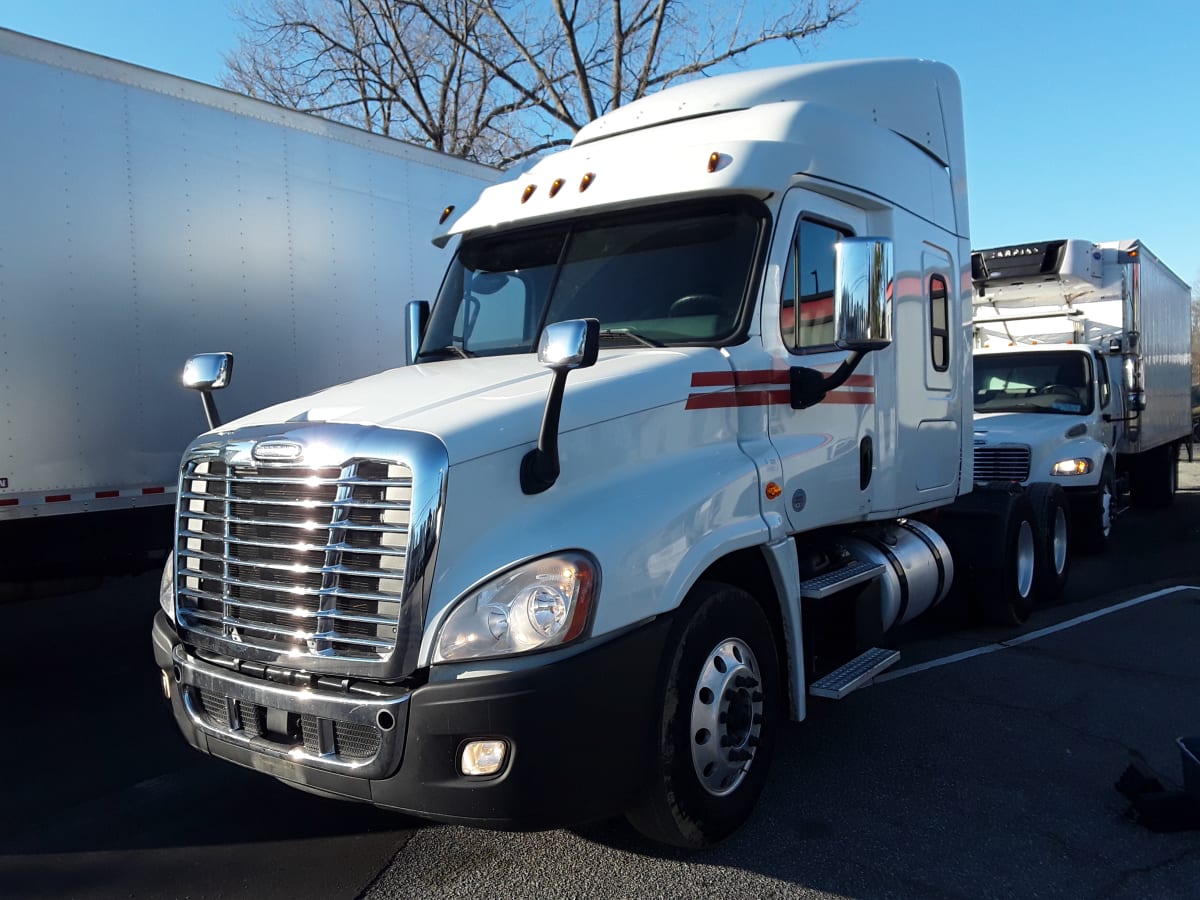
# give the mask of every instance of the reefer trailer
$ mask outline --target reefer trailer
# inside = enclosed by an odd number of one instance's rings
[[[975,479],[1060,484],[1072,499],[1077,534],[1094,549],[1103,549],[1110,538],[1120,499],[1127,489],[1133,502],[1145,506],[1167,506],[1176,492],[1178,454],[1191,435],[1191,299],[1189,287],[1139,241],[1058,240],[980,250],[973,254],[975,353]]]
[[[33,549],[60,544],[55,532],[37,530],[37,519],[174,504],[179,454],[204,423],[196,409],[179,403],[178,361],[198,348],[237,351],[243,383],[229,411],[244,412],[402,362],[405,302],[433,295],[446,263],[428,241],[441,210],[457,196],[468,198],[499,177],[492,169],[197,83],[0,29],[0,197],[0,530],[7,548],[17,539]],[[71,552],[73,558],[114,527],[103,515]],[[5,554],[5,567],[29,562],[26,553]]]
[[[414,363],[221,424],[194,440],[182,458],[175,551],[164,571],[152,647],[178,727],[195,748],[312,791],[444,820],[504,828],[545,828],[623,812],[647,835],[668,843],[702,847],[732,832],[753,808],[784,718],[804,719],[809,697],[843,698],[897,660],[882,634],[943,601],[956,584],[993,619],[1013,623],[1028,615],[1054,493],[1036,508],[1019,488],[973,491],[969,236],[959,80],[948,67],[931,62],[890,60],[822,64],[725,75],[671,88],[589,123],[567,148],[448,214],[438,241],[461,239],[433,307],[411,306]],[[228,356],[193,359],[188,380],[210,400]]]

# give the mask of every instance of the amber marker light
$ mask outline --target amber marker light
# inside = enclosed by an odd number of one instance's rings
[[[536,190],[536,184],[528,184],[524,190],[521,199],[521,203],[527,202]]]
[[[768,482],[765,487],[765,494],[768,500],[775,500],[782,494],[782,488],[776,482]]]
[[[557,194],[564,184],[566,180],[559,178],[554,180],[549,190],[549,197],[553,198]]]
[[[589,172],[584,175],[579,186],[579,191],[582,192],[588,189],[595,179],[595,174]]]
[[[718,152],[714,152],[710,154],[707,165],[707,171],[711,173],[715,172],[721,163],[722,155]]]
[[[448,219],[455,209],[455,205],[448,205],[443,210],[438,224],[443,224]]]

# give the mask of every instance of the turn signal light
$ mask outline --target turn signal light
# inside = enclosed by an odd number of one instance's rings
[[[448,219],[455,209],[455,205],[447,205],[444,209],[439,220],[439,225],[443,223]]]
[[[765,494],[768,500],[775,500],[782,494],[782,488],[777,483],[769,481],[765,487]]]

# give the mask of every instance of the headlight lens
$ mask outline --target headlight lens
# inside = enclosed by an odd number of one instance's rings
[[[1071,459],[1060,460],[1053,465],[1050,474],[1057,476],[1071,476],[1088,474],[1092,469],[1092,464],[1091,460],[1084,458],[1075,458]]]
[[[159,592],[159,598],[160,606],[173,623],[175,616],[174,581],[174,568],[175,556],[173,552],[167,558],[160,581]]]
[[[598,565],[583,553],[565,553],[531,562],[506,572],[464,597],[443,623],[435,646],[434,663],[509,655],[564,644],[580,636],[585,629],[600,579]]]

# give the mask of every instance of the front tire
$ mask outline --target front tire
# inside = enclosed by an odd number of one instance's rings
[[[1115,473],[1111,463],[1106,463],[1096,493],[1088,497],[1084,506],[1080,532],[1080,543],[1093,553],[1101,553],[1107,550],[1110,543],[1116,516],[1118,494]]]
[[[658,685],[656,737],[659,751],[649,788],[638,805],[626,813],[630,823],[648,839],[692,850],[710,846],[731,834],[748,818],[764,785],[781,716],[782,694],[776,645],[766,615],[752,596],[738,588],[715,582],[699,582],[685,603],[667,646],[675,650],[665,661]]]

